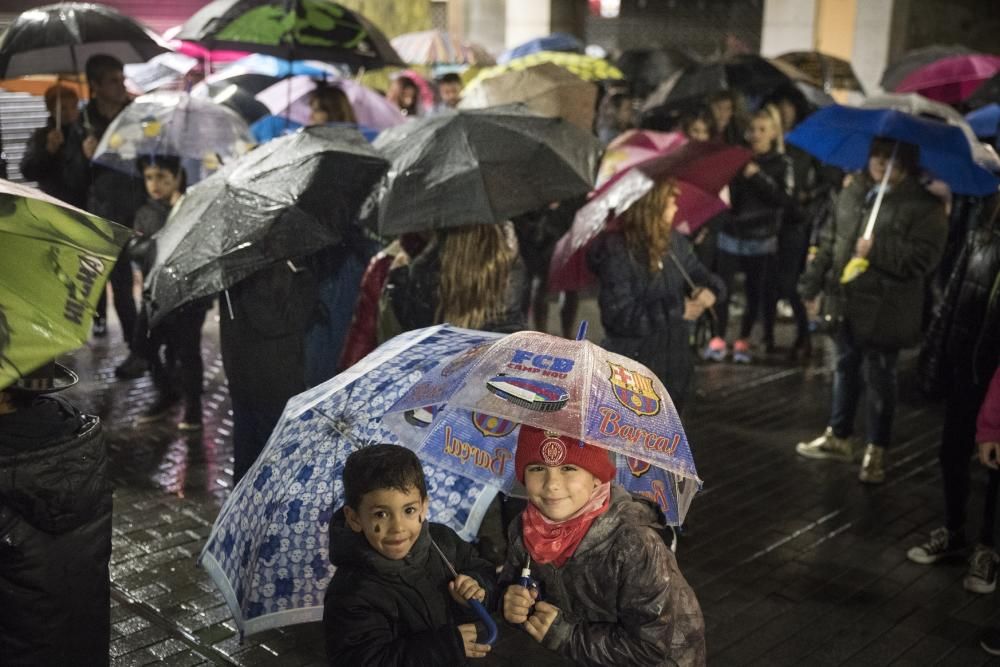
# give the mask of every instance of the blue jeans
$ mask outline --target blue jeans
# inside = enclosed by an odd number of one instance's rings
[[[889,446],[897,396],[897,373],[898,350],[885,351],[864,347],[855,341],[849,329],[845,328],[835,338],[836,357],[831,414],[829,424],[837,438],[846,438],[852,436],[859,398],[865,388],[866,442],[883,447]]]

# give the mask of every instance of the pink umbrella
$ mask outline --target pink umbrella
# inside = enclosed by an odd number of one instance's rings
[[[964,101],[980,86],[1000,70],[1000,56],[981,54],[965,54],[941,59],[924,66],[910,73],[896,88],[895,92],[917,92],[931,99],[948,104],[955,104]]]
[[[234,61],[249,55],[248,52],[222,50],[218,51],[212,51],[194,42],[176,40],[175,36],[181,31],[182,26],[178,25],[166,30],[162,35],[170,49],[176,52],[212,63],[226,63]]]
[[[691,234],[727,207],[717,194],[752,157],[750,151],[741,147],[709,142],[690,142],[680,133],[660,133],[641,131],[622,138],[621,145],[631,145],[631,150],[625,158],[618,158],[618,167],[593,194],[589,202],[578,211],[572,227],[557,243],[550,265],[548,288],[551,292],[579,290],[593,282],[593,276],[586,267],[586,251],[592,241],[603,232],[617,229],[619,215],[665,178],[677,179],[680,192],[674,226],[682,233]],[[659,152],[652,149],[656,144],[664,147]],[[645,158],[637,157],[641,153],[647,153]]]
[[[310,119],[309,94],[317,87],[318,82],[309,76],[297,75],[277,82],[256,95],[256,99],[267,107],[273,115],[287,117],[291,120],[301,124],[308,124]],[[352,106],[359,124],[380,131],[402,123],[406,120],[396,106],[374,91],[351,79],[345,78],[328,79],[328,85],[337,86],[343,90]]]
[[[434,108],[435,100],[435,95],[433,89],[427,80],[420,74],[413,70],[404,70],[399,74],[414,81],[418,88],[420,97],[420,113],[426,113]]]

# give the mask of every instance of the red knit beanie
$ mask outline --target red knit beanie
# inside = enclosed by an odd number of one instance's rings
[[[515,467],[517,479],[524,484],[526,466],[533,463],[540,463],[548,466],[571,465],[579,466],[592,474],[602,482],[607,482],[615,478],[616,468],[607,450],[561,435],[526,425],[522,425],[519,432],[515,456]]]

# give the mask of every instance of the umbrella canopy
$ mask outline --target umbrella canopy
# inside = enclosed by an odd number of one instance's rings
[[[981,54],[969,54],[947,57],[914,70],[895,88],[896,92],[917,92],[930,99],[949,104],[957,104],[963,102],[977,89],[1000,70],[1000,56]]]
[[[992,104],[982,107],[966,115],[966,119],[976,136],[980,138],[992,138],[995,140],[1000,132],[997,131],[1000,126],[1000,104],[992,103]]]
[[[709,219],[727,207],[717,194],[753,156],[748,149],[714,142],[689,142],[682,134],[642,131],[629,134],[610,146],[601,169],[602,183],[588,203],[577,212],[572,227],[557,243],[550,264],[549,291],[576,291],[593,283],[593,278],[586,266],[586,251],[591,242],[604,231],[618,228],[617,217],[664,179],[673,178],[677,180],[680,192],[674,226],[681,233],[690,234],[696,231]]]
[[[587,81],[598,82],[625,78],[622,72],[605,60],[589,56],[566,52],[541,51],[509,61],[505,64],[487,68],[481,70],[467,82],[468,87],[477,84],[480,80],[500,75],[509,70],[520,70],[544,63],[552,63],[564,68],[579,77]]]
[[[262,74],[248,74],[238,73],[223,79],[213,80],[206,79],[200,82],[193,87],[190,94],[193,98],[208,99],[225,106],[235,111],[249,124],[271,114],[270,110],[262,103],[256,99],[256,94],[273,84],[277,79],[273,76]]]
[[[231,109],[207,99],[196,98],[182,92],[157,92],[138,97],[116,116],[103,135],[94,155],[94,161],[127,173],[138,174],[136,158],[142,155],[173,155],[181,158],[187,172],[188,182],[192,185],[216,170],[222,165],[248,152],[253,143],[247,123]]]
[[[0,79],[34,74],[81,73],[88,58],[96,54],[112,55],[124,63],[144,62],[168,50],[155,34],[132,19],[104,5],[81,3],[61,3],[28,10],[19,15],[0,37]]]
[[[444,365],[469,348],[498,340],[501,335],[439,326],[405,333],[387,342],[349,370],[316,387],[290,399],[266,447],[223,506],[199,560],[223,594],[242,633],[251,634],[271,628],[322,619],[325,591],[335,569],[330,563],[328,525],[332,514],[344,504],[342,477],[344,464],[351,451],[376,443],[397,443],[399,438],[379,421],[385,411],[432,367]],[[451,526],[464,540],[473,540],[497,489],[424,462],[429,504],[428,520]]]
[[[662,382],[651,371],[635,361],[607,351],[587,341],[574,341],[528,330],[471,348],[449,363],[432,368],[390,407],[384,421],[404,444],[415,448],[422,459],[471,479],[510,491],[514,481],[514,458],[520,425],[529,425],[589,443],[618,454],[618,477],[630,490],[657,499],[669,523],[680,526],[692,499],[701,485],[680,419]],[[426,427],[413,428],[415,413],[425,411],[434,414]],[[649,485],[652,468],[659,468],[658,485]]]
[[[942,121],[961,130],[966,139],[971,151],[973,160],[978,164],[993,172],[1000,172],[1000,159],[993,150],[980,142],[964,117],[951,106],[930,100],[916,93],[907,93],[903,94],[885,94],[868,98],[860,105],[864,109],[891,109],[917,116],[928,117]]]
[[[544,116],[563,118],[584,130],[589,132],[593,126],[595,107],[598,91],[597,86],[578,77],[567,70],[552,63],[544,63],[521,70],[510,70],[500,75],[480,80],[464,89],[459,109],[485,108],[521,102],[534,112]]]
[[[997,191],[998,178],[975,162],[968,140],[961,129],[936,120],[916,116],[894,109],[855,108],[833,105],[815,112],[786,136],[788,141],[811,153],[821,160],[847,170],[861,169],[866,164],[872,140],[878,136],[912,143],[920,147],[920,166],[948,184],[954,192],[961,194],[986,195]]]
[[[440,65],[444,64],[490,66],[496,64],[493,56],[482,46],[455,40],[448,32],[439,30],[428,30],[418,32],[406,33],[393,38],[390,43],[405,63],[421,65]]]
[[[621,55],[616,62],[618,68],[632,85],[634,94],[640,98],[645,98],[663,82],[682,69],[694,63],[693,58],[679,51],[672,49],[626,49]]]
[[[146,63],[128,64],[124,65],[124,73],[127,79],[145,94],[159,88],[177,86],[183,79],[198,63],[197,59],[180,53],[168,52],[156,56]]]
[[[366,221],[384,235],[473,224],[495,223],[557,201],[585,193],[591,189],[601,147],[595,138],[561,119],[540,117],[521,107],[507,107],[488,110],[448,111],[391,128],[378,137],[374,145],[392,165],[366,206]]]
[[[644,114],[652,114],[656,108],[703,102],[708,97],[719,92],[731,90],[750,95],[765,96],[778,87],[794,85],[794,79],[787,68],[780,68],[763,57],[755,55],[736,55],[725,60],[691,65],[661,84],[647,99],[643,107]],[[802,74],[796,72],[797,77],[809,79]]]
[[[584,53],[584,43],[575,36],[565,33],[558,32],[529,40],[502,53],[497,59],[498,64],[505,64],[522,57],[541,52],[563,52],[579,54]]]
[[[330,0],[215,0],[194,14],[182,27],[176,39],[195,42],[212,49],[223,49],[261,53],[290,59],[312,59],[340,63],[354,70],[404,64],[379,29],[362,15]]]
[[[888,66],[883,73],[880,82],[881,87],[885,90],[895,90],[910,73],[919,68],[947,57],[970,54],[975,53],[970,48],[958,44],[950,45],[933,45],[909,51]]]
[[[355,129],[315,126],[265,144],[192,188],[177,204],[167,225],[158,234],[158,256],[147,282],[152,304],[151,318],[154,323],[181,304],[222,291],[258,271],[284,261],[312,253],[341,241],[347,228],[355,221],[359,205],[388,165]]]
[[[810,79],[811,83],[822,90],[827,91],[833,88],[856,91],[864,93],[863,86],[848,61],[817,51],[793,51],[776,56],[775,60],[786,63],[805,73]]]
[[[121,249],[131,236],[131,231],[122,226],[82,211],[30,187],[0,180],[0,391],[61,354],[74,350],[88,341],[97,303]]]
[[[284,79],[272,79],[271,85],[256,93],[256,99],[267,107],[271,114],[286,117],[293,121],[304,125],[310,123],[309,95],[321,85],[335,86],[343,90],[351,104],[359,124],[380,131],[402,124],[407,120],[392,102],[361,84],[351,79],[339,78],[323,83],[308,76],[299,75]]]

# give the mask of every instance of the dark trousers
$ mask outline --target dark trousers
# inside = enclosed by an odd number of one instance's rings
[[[883,447],[889,447],[897,396],[897,371],[898,351],[885,351],[864,347],[856,342],[847,325],[835,337],[836,358],[831,413],[829,423],[836,437],[849,438],[853,432],[855,418],[861,394],[865,394],[866,430],[866,442]]]
[[[130,261],[123,251],[111,272],[108,282],[111,286],[115,310],[121,323],[123,339],[131,350],[135,333],[137,314],[137,309],[133,294],[133,275]],[[98,302],[96,312],[98,317],[106,318],[107,312],[107,300],[105,291]]]
[[[176,395],[178,384],[185,401],[190,405],[198,405],[203,391],[203,363],[201,355],[201,331],[207,312],[199,307],[181,309],[169,315],[165,321],[154,328],[150,333],[149,345],[151,374],[155,385],[164,395]],[[174,379],[176,366],[177,383]]]
[[[242,400],[231,394],[233,417],[234,470],[233,477],[234,486],[245,475],[263,450],[283,411],[285,405],[260,405],[252,401]]]
[[[783,226],[778,238],[778,253],[776,270],[774,274],[777,283],[774,292],[775,299],[770,308],[776,309],[778,299],[787,299],[791,306],[796,326],[796,340],[801,341],[808,337],[809,331],[808,315],[804,304],[797,291],[797,283],[804,267],[808,246],[808,230],[804,224]]]
[[[764,342],[774,342],[775,309],[771,306],[776,302],[776,283],[772,277],[776,266],[776,258],[775,254],[752,256],[736,255],[719,249],[716,256],[718,274],[726,284],[727,294],[732,294],[735,275],[741,272],[745,274],[746,309],[741,322],[739,338],[744,339],[748,338],[757,319],[763,314],[764,334]],[[728,298],[716,306],[718,321],[718,336],[725,338],[729,319]]]
[[[970,383],[972,372],[966,368],[955,368],[945,406],[945,413],[939,457],[942,473],[946,515],[946,527],[953,532],[963,532],[966,524],[968,499],[970,492],[970,461],[976,448],[975,438],[977,414],[986,394],[987,385]],[[992,547],[994,543],[994,526],[1000,473],[990,469],[979,540],[982,544]]]

